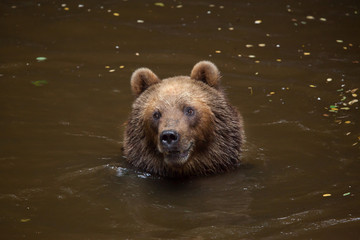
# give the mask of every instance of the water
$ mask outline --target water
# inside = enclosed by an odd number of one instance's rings
[[[40,1],[0,2],[0,110],[0,226],[1,238],[8,239],[32,238],[45,239],[230,239],[358,239],[360,235],[359,177],[360,163],[359,91],[360,60],[359,1],[256,1],[200,1],[192,2],[164,1],[164,7],[155,5],[156,1],[88,1],[84,2]],[[133,98],[130,91],[129,80],[132,72],[139,67],[147,66],[161,77],[189,74],[193,65],[203,58],[212,61],[221,69],[223,84],[231,101],[244,115],[247,137],[242,167],[234,172],[216,176],[183,180],[168,180],[137,171],[126,164],[121,152],[123,125],[127,118]],[[37,61],[36,57],[46,57],[45,61]]]

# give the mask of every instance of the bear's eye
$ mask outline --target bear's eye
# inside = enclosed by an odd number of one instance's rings
[[[187,116],[193,116],[195,114],[195,110],[191,107],[186,107],[184,111]]]
[[[161,116],[161,113],[159,111],[155,111],[153,114],[153,118],[156,120],[159,120]]]

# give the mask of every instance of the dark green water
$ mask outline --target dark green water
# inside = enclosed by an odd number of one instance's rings
[[[360,176],[360,115],[359,111],[360,79],[360,3],[356,1],[264,1],[87,1],[1,1],[0,6],[0,231],[2,239],[265,239],[358,239],[360,235]],[[128,168],[121,152],[123,125],[127,118],[133,98],[130,91],[129,80],[132,72],[139,67],[149,67],[160,77],[189,74],[194,64],[203,59],[213,61],[222,72],[222,81],[231,101],[244,115],[247,137],[243,167],[234,172],[213,177],[176,181],[162,179]]]

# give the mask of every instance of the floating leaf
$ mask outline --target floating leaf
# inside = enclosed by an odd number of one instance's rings
[[[38,87],[42,86],[46,84],[47,84],[49,83],[45,80],[40,80],[36,81],[32,81],[31,83],[36,86]]]
[[[343,196],[347,196],[350,195],[350,192],[346,192],[348,193],[344,193]]]
[[[354,89],[353,90],[352,88],[351,93],[354,93],[359,89],[357,88]]]
[[[154,3],[155,6],[161,7],[165,7],[165,4],[161,2]]]
[[[36,60],[40,62],[40,61],[44,61],[48,59],[45,57],[37,57]]]
[[[358,99],[355,99],[347,103],[350,105],[352,105],[357,102],[358,102]]]

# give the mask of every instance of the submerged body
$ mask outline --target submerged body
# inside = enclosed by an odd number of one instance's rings
[[[130,163],[136,167],[147,172],[169,177],[181,177],[207,175],[226,171],[235,168],[238,164],[244,137],[242,119],[240,113],[232,106],[228,102],[223,92],[219,88],[220,74],[215,65],[210,62],[204,61],[195,65],[190,76],[178,76],[161,80],[149,69],[143,68],[136,70],[133,74],[131,80],[132,91],[137,97],[132,107],[132,111],[126,127],[124,139],[124,153]]]

